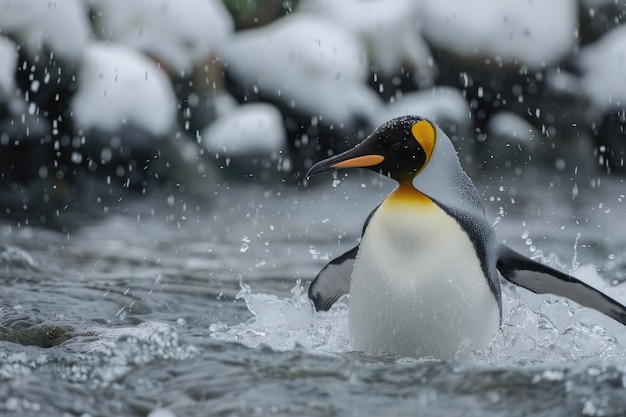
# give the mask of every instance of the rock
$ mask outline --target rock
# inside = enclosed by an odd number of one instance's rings
[[[289,171],[290,160],[284,156],[287,148],[284,126],[281,114],[274,106],[264,103],[254,103],[240,106],[223,115],[205,129],[201,134],[203,147],[212,155],[219,159],[221,168],[241,178],[251,175],[266,180],[276,177],[279,171]]]
[[[626,26],[621,26],[610,31],[596,42],[582,48],[575,60],[576,65],[582,74],[581,81],[581,89],[590,98],[591,104],[589,116],[591,120],[598,120],[606,113],[612,110],[626,107],[626,60]]]
[[[97,42],[88,47],[83,57],[78,75],[78,90],[70,102],[77,131],[65,153],[71,153],[68,170],[100,178],[103,186],[115,183],[130,189],[145,193],[155,185],[172,184],[182,184],[189,189],[198,175],[206,174],[206,166],[197,153],[198,145],[184,135],[176,134],[176,99],[168,77],[156,64],[141,53],[122,45],[114,44],[107,45]]]
[[[626,21],[626,9],[622,3],[614,0],[580,0],[580,44],[584,45],[595,41],[612,29],[622,24]]]
[[[586,121],[591,128],[599,154],[599,164],[605,169],[611,171],[623,171],[626,152],[626,134],[625,130],[626,114],[626,60],[626,27],[622,25],[610,31],[597,41],[582,48],[574,62],[581,73],[580,82],[580,89],[582,93],[588,100],[589,106],[584,113]]]
[[[9,39],[0,35],[0,103],[6,103],[10,98],[14,96],[15,86],[14,76],[17,66],[18,55],[15,43]]]
[[[524,119],[514,113],[504,111],[496,114],[490,120],[488,125],[485,139],[485,143],[489,157],[486,161],[487,165],[492,169],[515,169],[520,170],[530,163],[538,162],[542,155],[538,150],[543,148],[545,138],[541,134],[534,126]],[[533,156],[537,156],[536,161]]]
[[[77,91],[71,101],[71,107],[77,129],[96,128],[111,132],[118,130],[125,124],[131,123],[155,136],[163,136],[171,130],[175,121],[176,100],[168,78],[156,64],[141,54],[130,48],[115,44],[93,43],[87,49],[81,61],[79,71],[77,75],[78,83]]]

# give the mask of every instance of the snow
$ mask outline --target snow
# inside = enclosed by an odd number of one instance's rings
[[[71,102],[71,107],[77,127],[82,129],[97,128],[112,132],[118,130],[123,124],[132,123],[155,135],[164,135],[174,125],[176,112],[176,99],[167,76],[155,63],[139,52],[121,45],[94,43],[85,50],[77,77],[78,89]]]
[[[357,113],[371,119],[381,103],[373,92],[364,83],[368,70],[366,51],[354,35],[323,18],[303,13],[294,13],[265,27],[239,32],[230,41],[223,44],[219,53],[230,70],[239,78],[243,79],[248,88],[257,90],[274,99],[279,99],[291,107],[306,111],[331,123],[341,124]]]
[[[477,0],[470,2],[463,0],[424,0],[421,20],[425,36],[437,47],[464,56],[491,58],[504,64],[522,64],[533,70],[558,62],[576,46],[578,25],[577,2],[570,0],[526,1]]]
[[[366,45],[370,60],[379,70],[383,75],[392,76],[397,75],[403,65],[407,64],[417,70],[417,82],[422,85],[429,85],[433,83],[435,74],[431,53],[420,33],[419,26],[419,3],[412,0],[372,0],[368,1],[356,0],[305,0],[300,2],[298,11],[312,12],[326,16],[334,22],[354,34]]]
[[[55,53],[68,59],[76,59],[88,43],[91,33],[87,10],[81,0],[46,1],[36,0],[0,0],[0,31],[14,35],[26,48],[32,54],[37,53],[42,47],[47,46]]]
[[[278,110],[271,105],[263,103],[254,103],[240,106],[218,119],[206,128],[202,133],[203,143],[205,147],[215,152],[224,152],[229,155],[263,152],[269,153],[284,149],[286,145],[286,133],[283,126],[282,116]]]
[[[610,31],[596,42],[582,49],[578,57],[578,64],[584,72],[581,80],[582,89],[591,99],[593,112],[603,113],[626,105],[626,26],[622,25]]]
[[[14,76],[17,64],[17,60],[18,56],[15,44],[8,38],[0,36],[0,94],[13,95],[15,87],[15,83]]]
[[[416,92],[404,94],[401,98],[397,99],[392,103],[386,105],[382,111],[378,113],[376,123],[381,124],[396,117],[406,115],[418,115],[429,119],[438,124],[442,120],[451,120],[467,126],[470,122],[470,107],[460,91],[454,88],[442,86]]]
[[[105,40],[119,42],[135,47],[155,57],[177,72],[190,71],[194,65],[206,61],[216,48],[234,29],[232,18],[220,0],[169,0],[163,1],[125,0],[88,0],[98,10],[97,35]]]

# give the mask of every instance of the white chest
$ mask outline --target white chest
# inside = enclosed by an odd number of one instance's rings
[[[453,358],[461,343],[466,339],[476,348],[485,348],[501,324],[498,304],[490,289],[471,241],[455,220],[433,203],[389,202],[385,201],[372,219],[361,242],[351,281],[349,323],[351,340],[353,349],[373,353],[387,352],[399,355],[416,357],[431,356],[443,359]]]

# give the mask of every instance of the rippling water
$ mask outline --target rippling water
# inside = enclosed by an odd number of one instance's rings
[[[354,416],[367,415],[486,416],[559,415],[616,416],[626,414],[626,331],[608,318],[552,297],[540,297],[506,285],[504,326],[486,351],[478,352],[465,345],[453,362],[370,356],[350,351],[347,335],[347,307],[340,303],[327,313],[315,313],[306,299],[306,284],[329,259],[354,244],[366,216],[391,187],[364,175],[338,181],[326,178],[306,189],[274,186],[215,186],[205,202],[170,196],[101,207],[106,216],[64,214],[64,226],[53,229],[31,226],[25,220],[0,222],[0,415],[133,416]],[[479,185],[500,237],[519,250],[577,270],[578,275],[626,303],[624,279],[626,250],[625,187],[620,181],[559,181],[541,173],[521,183],[519,178],[485,178]]]

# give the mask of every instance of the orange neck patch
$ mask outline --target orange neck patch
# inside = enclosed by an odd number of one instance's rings
[[[433,203],[431,199],[427,196],[414,188],[410,180],[400,183],[399,187],[391,193],[385,201],[394,204],[398,203],[401,204],[415,204],[432,205]]]
[[[426,160],[424,166],[427,164],[432,154],[435,144],[436,133],[434,128],[432,124],[426,120],[422,120],[417,122],[411,127],[411,131],[414,137],[421,147],[423,148],[426,155]]]

